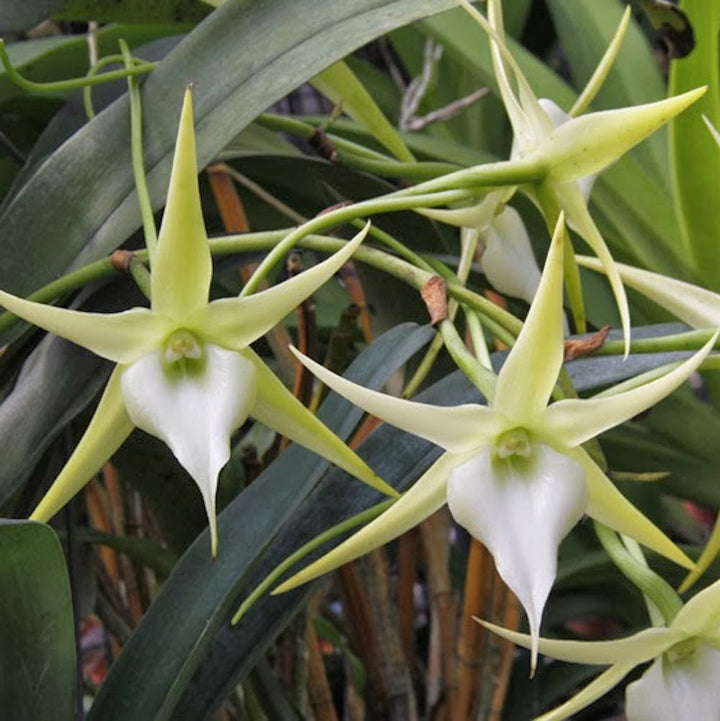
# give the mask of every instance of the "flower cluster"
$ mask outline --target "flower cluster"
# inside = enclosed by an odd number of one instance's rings
[[[455,521],[491,551],[500,575],[519,599],[528,617],[529,635],[486,624],[491,630],[531,650],[531,668],[534,673],[539,651],[563,660],[610,666],[582,692],[543,719],[566,718],[621,681],[636,665],[653,660],[651,667],[627,689],[627,716],[634,721],[720,714],[720,690],[714,678],[720,671],[720,580],[699,593],[659,625],[622,640],[585,643],[544,639],[540,635],[543,613],[557,574],[558,546],[584,515],[660,554],[697,575],[720,550],[720,530],[697,566],[671,539],[619,492],[584,444],[646,410],[681,386],[706,361],[718,338],[720,297],[705,290],[615,262],[589,211],[588,200],[595,176],[704,94],[701,88],[651,104],[583,114],[580,105],[568,114],[550,100],[538,99],[506,46],[500,0],[488,0],[487,18],[464,0],[458,2],[488,33],[495,78],[515,136],[510,158],[503,164],[509,185],[485,185],[469,207],[420,209],[427,216],[460,227],[485,245],[482,265],[493,286],[529,302],[528,315],[498,374],[485,390],[486,402],[445,407],[401,399],[354,384],[293,349],[300,362],[323,383],[364,410],[401,429],[438,445],[444,452],[403,495],[398,494],[287,390],[250,346],[344,266],[365,239],[368,225],[333,255],[298,276],[255,294],[209,301],[213,268],[198,188],[191,94],[185,94],[166,205],[156,247],[150,255],[150,306],[113,314],[95,314],[35,303],[0,291],[0,305],[24,320],[85,347],[116,364],[89,427],[32,517],[45,522],[73,497],[136,427],[164,441],[198,486],[208,518],[213,558],[218,551],[215,499],[219,472],[230,457],[230,437],[250,416],[321,455],[363,482],[396,499],[387,510],[331,551],[284,581],[274,592],[282,592],[303,584],[399,536],[446,504]],[[694,327],[709,330],[700,350],[645,383],[610,388],[589,399],[565,396],[557,386],[564,360],[564,293],[576,270],[569,230],[578,234],[597,257],[578,259],[579,264],[606,273],[618,308],[627,355],[630,348],[630,317],[624,284],[645,293]],[[552,236],[542,273],[536,263],[522,218],[508,203],[517,191],[525,193],[539,209]],[[447,178],[407,188],[406,196],[436,191]],[[472,170],[452,177],[473,190]],[[630,17],[626,12],[616,45]]]

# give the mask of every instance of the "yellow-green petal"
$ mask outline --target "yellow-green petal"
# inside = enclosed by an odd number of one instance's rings
[[[562,183],[597,173],[612,164],[632,148],[700,98],[707,91],[705,86],[667,99],[647,104],[592,113],[580,116],[554,129],[543,145],[538,148],[537,155],[545,164],[550,179]]]
[[[448,474],[457,461],[457,457],[444,453],[400,499],[381,515],[337,547],[278,586],[272,593],[283,593],[337,568],[396,538],[425,519],[445,503]]]
[[[625,392],[600,398],[578,399],[565,399],[553,404],[546,410],[542,423],[543,431],[560,442],[572,446],[581,444],[607,430],[641,413],[667,396],[677,388],[696,370],[712,349],[719,334],[715,333],[713,337],[694,355],[660,378]]]
[[[257,420],[293,441],[302,445],[327,459],[350,474],[384,494],[397,497],[399,494],[376,474],[370,467],[297,399],[270,370],[254,351],[249,348],[242,352],[242,356],[254,363],[257,386],[257,394],[251,414]]]
[[[325,260],[292,278],[261,292],[237,298],[224,298],[206,305],[188,319],[187,327],[211,342],[233,350],[241,350],[263,335],[334,275],[351,257],[353,253],[366,236],[370,226],[366,224],[344,247]]]
[[[666,276],[620,263],[614,264],[624,284],[640,292],[694,328],[720,328],[720,295],[701,287]],[[597,259],[584,256],[577,256],[578,264],[595,271],[605,273],[606,269]]]
[[[538,642],[538,649],[540,653],[561,661],[594,665],[609,665],[619,663],[629,663],[634,666],[652,659],[687,637],[683,631],[674,628],[652,627],[628,637],[606,641],[583,641],[540,638]],[[533,642],[532,636],[511,630],[480,619],[475,619],[485,628],[523,648],[530,649]]]
[[[625,345],[625,355],[629,354],[629,347],[631,332],[629,308],[625,290],[620,279],[616,264],[605,242],[589,212],[586,201],[578,183],[567,183],[553,187],[560,207],[565,211],[568,225],[580,235],[595,253],[602,264],[614,295],[620,317]]]
[[[365,388],[335,374],[302,354],[291,346],[291,351],[314,375],[333,390],[361,408],[394,426],[432,442],[454,453],[465,452],[490,441],[504,429],[505,421],[500,414],[489,408],[478,404],[467,404],[449,407],[443,407],[402,399]]]
[[[151,283],[152,309],[180,321],[207,303],[212,273],[212,262],[202,212],[197,174],[191,91],[188,87],[185,93],[174,156],[169,188],[152,269]]]
[[[649,548],[687,569],[694,569],[694,562],[655,525],[627,500],[581,447],[563,449],[563,452],[582,464],[586,472],[586,481],[588,485],[589,497],[587,514],[624,535],[629,536]]]
[[[509,418],[522,423],[532,421],[542,413],[546,407],[563,361],[563,255],[564,217],[561,212],[555,229],[538,290],[520,334],[505,362],[498,377],[493,405]]]
[[[619,663],[610,667],[566,702],[560,706],[534,719],[534,721],[564,721],[602,696],[615,686],[634,668],[635,664],[625,663]]]
[[[126,411],[120,387],[121,368],[116,368],[112,374],[89,426],[71,456],[50,488],[31,515],[31,520],[46,522],[71,500],[113,454],[130,434],[134,426]]]
[[[169,319],[158,315],[145,308],[136,308],[116,314],[91,313],[51,306],[22,299],[0,290],[0,305],[24,320],[90,350],[100,356],[121,364],[130,363],[158,346],[164,337],[172,328]]]

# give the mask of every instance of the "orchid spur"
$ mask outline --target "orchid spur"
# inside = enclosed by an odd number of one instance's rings
[[[533,642],[533,666],[543,609],[556,575],[558,543],[585,513],[691,569],[693,563],[619,492],[580,444],[641,412],[677,388],[693,372],[709,352],[713,342],[668,374],[643,386],[608,398],[566,399],[547,405],[563,362],[562,306],[563,294],[563,218],[561,212],[538,290],[522,329],[497,378],[494,395],[487,406],[476,404],[440,407],[399,399],[363,388],[336,375],[296,352],[301,361],[326,385],[375,416],[443,447],[446,451],[403,496],[384,513],[340,545],[280,585],[275,592],[289,590],[343,564],[401,535],[447,502],[454,519],[491,550],[500,574],[527,611]]]
[[[163,440],[199,487],[210,524],[212,556],[218,552],[215,502],[218,474],[230,456],[230,435],[250,416],[320,454],[368,484],[389,495],[398,495],[285,388],[250,346],[335,273],[347,261],[366,234],[368,226],[336,254],[299,275],[265,291],[242,298],[226,298],[208,302],[212,272],[212,261],[203,219],[197,176],[191,95],[188,88],[184,100],[165,210],[151,267],[151,308],[135,308],[116,314],[85,313],[31,302],[0,291],[0,305],[24,320],[78,344],[117,364],[86,432],[60,474],[30,517],[45,522],[70,500],[117,449],[136,426]]]
[[[640,679],[628,685],[626,692],[626,714],[628,721],[676,721],[680,719],[720,719],[720,623],[720,580],[689,599],[665,626],[649,628],[625,639],[585,642],[540,638],[539,651],[558,660],[585,664],[610,665],[605,671],[567,702],[539,717],[535,721],[561,721],[585,707],[617,685],[635,667],[652,659],[652,664]],[[518,645],[529,648],[536,642],[528,636],[482,621],[485,627]]]

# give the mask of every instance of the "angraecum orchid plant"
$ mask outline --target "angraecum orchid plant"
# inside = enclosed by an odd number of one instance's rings
[[[720,3],[703,0],[268,0],[196,0],[141,4],[27,1],[0,6],[0,449],[0,716],[17,721],[274,720],[516,721],[561,719],[651,721],[720,718],[720,355],[720,77]]]

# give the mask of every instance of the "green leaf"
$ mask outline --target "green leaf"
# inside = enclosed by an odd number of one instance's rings
[[[276,554],[294,550],[302,532],[294,516],[327,468],[327,462],[296,446],[291,446],[218,517],[221,551],[213,562],[208,552],[207,531],[200,536],[181,559],[102,686],[88,718],[92,720],[113,721],[141,719],[197,719],[223,700],[226,684],[234,684],[240,674],[247,673],[308,594],[308,589],[279,598],[266,598],[252,609],[244,623],[231,631],[228,622],[237,605],[239,595],[250,590]],[[405,325],[378,339],[351,367],[350,375],[358,382],[376,388],[429,339],[430,329]],[[327,400],[318,415],[343,438],[347,437],[363,413],[335,396]],[[368,505],[378,495],[345,475],[336,472],[335,502],[342,513],[354,503]],[[204,660],[211,666],[208,679],[197,668]],[[311,514],[317,524],[329,521]],[[185,691],[194,673],[192,692]]]
[[[5,717],[14,721],[65,721],[73,716],[75,690],[75,647],[71,596],[64,555],[54,532],[47,526],[27,521],[0,520],[0,619],[0,707]]]
[[[720,247],[717,242],[717,231],[720,226],[720,211],[717,206],[720,196],[720,151],[715,140],[702,121],[702,113],[717,127],[720,122],[720,73],[718,65],[720,20],[720,4],[701,0],[689,0],[681,5],[689,16],[696,33],[696,47],[687,57],[671,61],[670,92],[674,94],[693,87],[708,85],[708,92],[694,106],[670,123],[670,146],[675,202],[684,238],[690,250],[690,263],[705,285],[712,290],[720,290]]]
[[[138,23],[178,23],[199,22],[211,12],[212,8],[199,0],[154,0],[150,2],[142,0],[65,0],[55,13],[57,17],[79,21],[117,22]]]
[[[4,0],[0,6],[0,31],[21,31],[32,27],[62,6],[64,0]]]
[[[345,62],[339,61],[315,76],[310,82],[313,86],[335,104],[340,104],[343,111],[365,129],[399,160],[412,162],[414,158],[395,129],[375,103],[372,97]]]
[[[316,0],[312,2],[229,0],[192,31],[142,83],[144,121],[147,128],[144,155],[153,207],[161,207],[167,190],[172,150],[183,93],[187,84],[193,82],[199,168],[206,164],[267,106],[360,45],[397,26],[451,6],[453,0]],[[31,179],[0,209],[3,243],[0,252],[0,287],[24,296],[67,269],[103,256],[126,239],[140,224],[130,159],[128,99],[125,95],[76,133],[39,167]],[[233,68],[232,72],[218,73],[217,68]]]
[[[68,79],[84,75],[89,69],[87,39],[82,35],[61,35],[9,43],[6,47],[13,65],[26,79],[38,82],[47,82]],[[99,57],[119,53],[118,39],[125,39],[131,48],[136,48],[156,39],[181,32],[184,28],[168,24],[147,26],[115,25],[102,27],[97,34]],[[11,82],[3,68],[0,72],[0,103],[4,103],[14,98],[27,95],[27,92]],[[69,94],[56,92],[52,95],[62,97]]]

